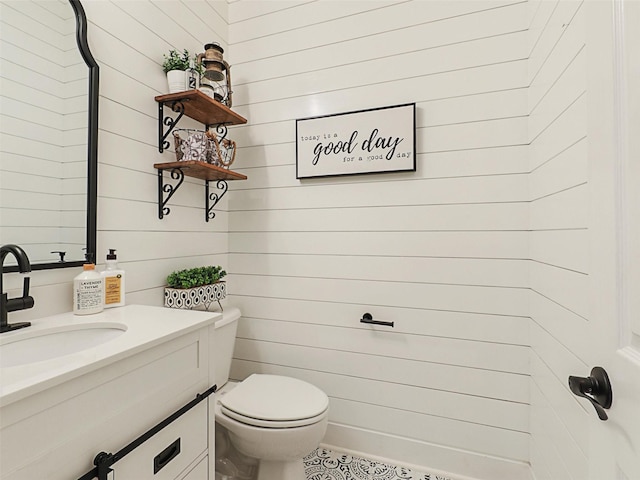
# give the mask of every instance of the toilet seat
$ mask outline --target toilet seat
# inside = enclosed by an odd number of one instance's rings
[[[329,404],[327,395],[316,387],[306,382],[294,378],[275,375],[253,374],[219,399],[221,413],[230,418],[248,425],[266,428],[289,428],[305,426],[319,422],[326,416]]]
[[[263,420],[245,416],[239,414],[223,407],[221,407],[221,413],[227,417],[250,426],[275,429],[280,428],[290,428],[301,427],[311,425],[320,421],[325,417],[326,411],[314,417],[296,420],[286,421],[275,421]]]

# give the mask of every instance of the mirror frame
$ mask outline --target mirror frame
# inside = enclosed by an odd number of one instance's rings
[[[87,28],[88,24],[85,12],[80,0],[68,0],[76,16],[76,40],[81,55],[89,69],[88,82],[89,80],[88,93],[87,172],[86,253],[86,261],[73,261],[42,263],[31,264],[32,271],[74,267],[80,266],[86,263],[95,263],[97,246],[97,181],[98,159],[98,111],[99,89],[99,67],[90,51],[87,39]],[[3,267],[3,272],[15,272],[19,270],[17,265]]]

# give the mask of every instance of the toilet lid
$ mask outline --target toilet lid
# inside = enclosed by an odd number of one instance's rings
[[[323,391],[308,383],[294,378],[275,375],[253,374],[229,392],[220,398],[220,404],[225,410],[233,412],[240,416],[271,422],[288,422],[314,418],[326,411],[329,405],[328,397]]]

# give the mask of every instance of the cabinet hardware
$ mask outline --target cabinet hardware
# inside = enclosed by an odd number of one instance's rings
[[[78,478],[78,480],[92,480],[96,478],[99,480],[107,480],[112,466],[170,424],[204,400],[217,390],[217,385],[214,385],[202,393],[197,394],[195,399],[191,401],[169,416],[114,454],[103,452],[98,453],[94,459],[95,468]],[[165,461],[166,465],[171,458]],[[174,456],[180,452],[178,451]]]
[[[180,453],[181,449],[181,440],[182,439],[178,438],[171,444],[161,452],[154,458],[154,475],[156,474],[163,468]]]

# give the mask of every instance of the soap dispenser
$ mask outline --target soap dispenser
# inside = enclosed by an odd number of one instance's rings
[[[109,249],[109,252],[106,257],[106,269],[101,273],[104,280],[105,301],[104,304],[105,308],[117,307],[125,305],[125,274],[124,270],[119,269],[117,263],[116,249]]]

